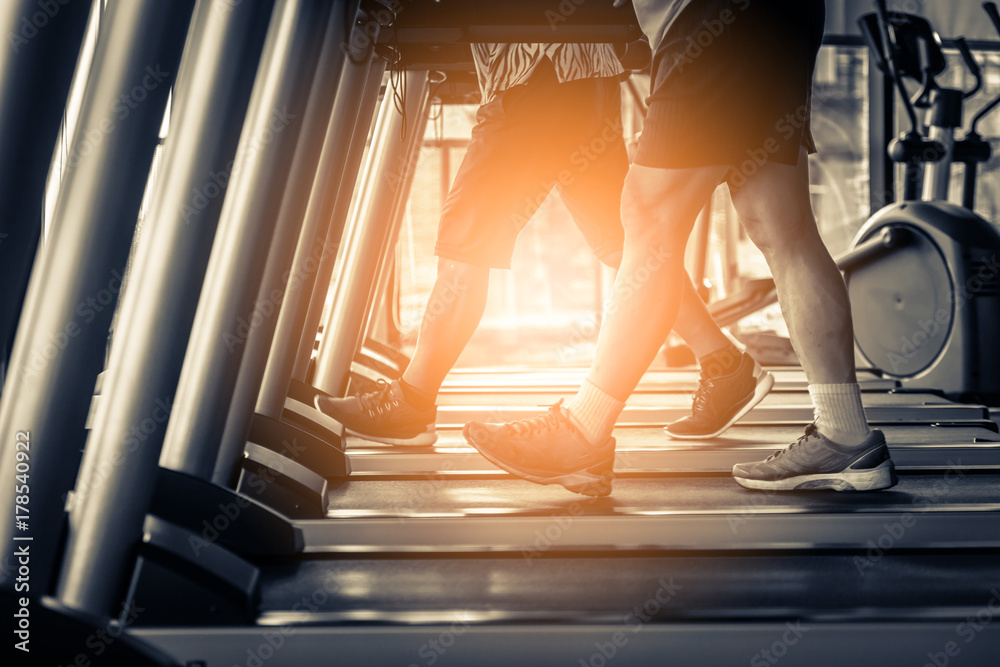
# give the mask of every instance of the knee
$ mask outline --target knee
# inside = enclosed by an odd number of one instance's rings
[[[670,201],[678,202],[677,198],[671,198],[667,193],[654,191],[640,181],[627,178],[623,190],[621,206],[621,217],[624,230],[626,247],[635,247],[639,244],[664,248],[668,252],[683,251],[687,241],[682,225],[674,224],[669,215]]]
[[[739,216],[740,221],[747,235],[768,261],[785,256],[789,253],[798,253],[802,251],[810,239],[807,225],[780,220],[780,214],[770,215],[764,213],[740,211]],[[813,223],[812,228],[814,233],[819,235]]]

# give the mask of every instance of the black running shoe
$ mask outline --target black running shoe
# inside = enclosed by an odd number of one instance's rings
[[[365,439],[392,445],[413,446],[428,446],[434,444],[437,438],[435,427],[436,417],[436,407],[429,410],[418,410],[407,402],[398,380],[391,383],[379,380],[379,389],[373,392],[344,398],[332,398],[319,393],[314,400],[315,407],[343,425],[348,433]]]
[[[612,488],[615,441],[612,436],[599,446],[595,446],[586,441],[569,420],[569,413],[561,407],[561,400],[543,416],[502,424],[471,422],[464,427],[463,433],[467,441],[487,459],[499,467],[521,478],[539,484],[559,484],[571,491],[589,496],[599,497],[609,495]]]
[[[667,434],[675,439],[708,439],[717,437],[758,404],[768,393],[774,385],[774,377],[759,366],[749,354],[743,353],[738,368],[729,375],[709,377],[702,371],[698,388],[694,394],[691,414],[665,427]]]
[[[733,476],[738,483],[747,488],[780,491],[805,490],[866,491],[890,488],[899,482],[882,432],[874,429],[863,444],[857,447],[845,447],[826,438],[819,432],[814,424],[810,424],[802,437],[783,450],[779,450],[763,461],[750,463],[736,464],[733,469]]]

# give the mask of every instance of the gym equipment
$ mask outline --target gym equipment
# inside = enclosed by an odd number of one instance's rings
[[[349,58],[342,45],[350,41],[352,22],[345,20],[347,16],[358,17],[358,1],[354,0],[333,9],[311,85],[295,150],[266,258],[245,341],[245,347],[218,452],[212,478],[217,483],[230,485],[236,475],[251,476],[245,466],[240,474],[240,459],[262,466],[262,457],[289,456],[289,443],[299,438],[310,439],[297,429],[289,428],[275,440],[258,440],[254,447],[247,447],[247,438],[252,428],[256,406],[261,390],[270,349],[273,345],[280,310],[292,281],[293,257],[301,236],[311,193],[317,190],[319,162],[324,149],[330,159],[326,138],[333,122],[343,123],[343,117],[332,118],[335,97],[341,92],[339,79]],[[341,452],[339,435],[334,434],[329,446],[312,438],[307,448],[324,453],[329,463],[322,476],[333,477],[349,474],[349,464]],[[321,477],[306,486],[326,491]],[[323,143],[317,146],[316,137],[324,137]],[[322,508],[322,492],[316,502]],[[335,129],[331,140],[340,136]]]
[[[387,97],[380,112],[371,147],[343,241],[344,246],[333,282],[333,302],[324,325],[324,333],[317,355],[314,386],[332,396],[342,396],[346,394],[352,361],[360,349],[374,289],[378,281],[381,254],[394,247],[399,225],[394,225],[394,211],[398,208],[397,197],[409,179],[398,175],[400,171],[410,171],[415,166],[414,149],[422,139],[426,122],[429,91],[429,79],[427,71],[409,70],[399,75],[406,78],[401,90],[406,92],[403,102],[405,115],[396,112],[393,101]],[[403,126],[407,132],[407,139],[404,143],[397,139]]]
[[[417,462],[412,451],[382,457],[384,468],[308,490],[327,504],[303,507],[297,472],[277,481],[265,504],[210,479],[226,465],[219,448],[221,425],[240,392],[239,360],[218,364],[207,354],[194,357],[196,383],[181,382],[181,401],[221,414],[175,409],[169,420],[184,441],[163,449],[175,468],[157,467],[158,437],[152,434],[132,453],[125,430],[162,388],[171,397],[189,337],[206,346],[228,331],[223,317],[210,326],[172,321],[180,302],[200,291],[197,262],[181,263],[183,246],[164,232],[164,263],[135,262],[136,278],[122,305],[122,335],[115,343],[103,402],[86,446],[87,460],[114,462],[113,473],[74,498],[69,546],[60,552],[64,576],[58,616],[47,615],[57,601],[43,597],[34,618],[66,632],[50,648],[66,649],[44,664],[83,664],[91,639],[120,610],[106,607],[131,597],[144,611],[118,617],[122,637],[100,657],[115,664],[259,665],[394,664],[591,664],[640,665],[671,661],[692,664],[768,663],[761,648],[791,652],[797,630],[808,633],[786,661],[812,666],[933,661],[970,617],[991,608],[999,576],[997,432],[986,428],[983,406],[958,405],[931,394],[891,392],[897,383],[863,373],[866,404],[885,418],[902,468],[899,489],[855,496],[751,494],[719,472],[731,461],[755,459],[778,438],[785,440],[808,420],[800,371],[783,371],[776,403],[788,424],[737,426],[731,439],[719,438],[703,452],[689,442],[665,452],[657,428],[620,428],[621,475],[613,499],[587,499],[453,462],[472,453],[449,428],[436,457]],[[233,82],[246,61],[231,49],[244,38],[222,29],[230,20],[246,29],[262,3],[235,3],[227,14],[200,2],[187,43],[219,46],[214,59],[183,58],[173,104],[189,121],[171,126],[158,191],[173,181],[181,193],[224,148],[203,134],[220,120],[219,101],[206,93],[204,117],[184,90]],[[309,115],[284,93],[315,87],[314,67],[321,40],[308,26],[330,38],[331,15],[351,2],[277,1],[240,138],[259,136],[268,108],[288,101],[291,114]],[[261,217],[280,203],[298,137],[286,135],[260,149],[228,187],[212,253],[263,258],[271,241]],[[268,475],[280,465],[266,444],[280,440],[291,386],[279,388],[278,412],[253,417],[243,470]],[[221,293],[249,301],[260,291],[236,269],[206,288],[207,310],[234,312]],[[659,404],[669,406],[698,381],[693,370],[653,377],[638,406],[651,405],[654,392],[671,392]],[[964,662],[988,665],[1000,646],[1000,625],[979,625],[974,641],[960,646]],[[495,401],[519,410],[570,377],[564,372],[539,374],[537,390]],[[444,393],[477,420],[494,405],[486,391]],[[392,39],[408,40],[406,17],[433,17],[441,2],[417,0],[405,6]],[[45,388],[76,411],[90,402],[90,378],[72,388]],[[493,14],[490,21],[527,17],[549,30],[537,0],[514,2],[521,15]],[[167,298],[161,332],[148,333],[149,314],[135,305]],[[433,20],[418,32],[432,54],[437,39],[461,39],[461,31],[431,32]],[[305,457],[337,449],[325,441],[320,449],[289,458],[312,475],[321,463]],[[471,33],[509,40],[517,28],[486,24]],[[182,140],[198,155],[199,137],[210,146],[200,159],[170,146]],[[50,459],[48,472],[75,472],[71,461]],[[385,217],[364,222],[376,238],[389,222]],[[116,22],[105,36],[127,38],[129,25]],[[612,11],[586,3],[579,12]],[[604,35],[591,26],[580,37]],[[90,276],[74,265],[71,278]],[[348,169],[356,153],[340,155]],[[385,161],[375,180],[392,171]],[[165,210],[171,197],[155,195]],[[176,234],[176,220],[162,222]]]
[[[6,386],[12,389],[0,401],[0,429],[5,457],[0,463],[0,492],[4,498],[13,498],[15,485],[13,445],[17,431],[30,432],[31,525],[35,554],[33,587],[47,593],[63,530],[65,496],[72,488],[87,434],[84,428],[94,380],[102,369],[110,321],[137,216],[150,163],[191,16],[193,0],[165,4],[149,0],[108,2],[103,18],[70,158],[52,224],[55,233],[43,246],[34,263],[15,342]],[[8,512],[0,522],[0,560],[13,550],[14,514]],[[120,121],[123,99],[136,104]],[[121,165],[143,165],[125,170]],[[49,155],[50,145],[40,150]]]
[[[55,144],[78,53],[84,35],[91,3],[86,0],[74,0],[66,3],[52,16],[45,15],[45,30],[38,30],[32,21],[39,7],[29,0],[6,2],[0,10],[0,32],[8,37],[9,45],[0,55],[0,136],[5,137],[5,147],[0,158],[0,210],[5,211],[0,227],[0,266],[4,267],[4,289],[0,291],[0,393],[5,376],[17,323],[41,233],[48,156],[46,150]],[[47,81],[44,87],[37,86],[39,80]]]
[[[976,114],[964,139],[958,140],[953,136],[962,123],[963,100],[978,90],[981,79],[979,68],[963,38],[955,40],[965,64],[977,83],[968,91],[940,87],[934,78],[947,67],[939,36],[925,18],[886,10],[884,0],[878,1],[879,12],[862,17],[859,23],[878,67],[894,81],[907,112],[911,129],[889,144],[889,156],[895,162],[905,164],[905,199],[884,207],[865,223],[854,240],[855,249],[883,238],[895,239],[864,260],[845,270],[852,308],[857,347],[863,358],[905,387],[936,387],[951,397],[972,397],[992,403],[1000,402],[1000,349],[995,342],[1000,327],[1000,234],[994,226],[973,211],[977,164],[990,158],[990,147],[977,133],[976,124],[1000,102],[998,96]],[[956,161],[965,164],[963,207],[947,202],[951,165]],[[994,26],[1000,31],[1000,17],[993,2],[983,4]],[[903,79],[916,79],[922,86],[911,100]],[[922,169],[924,189],[916,199]],[[926,125],[917,115],[919,110],[927,112]]]
[[[298,131],[330,10],[325,4],[283,0],[274,8],[235,153],[234,168],[225,195],[203,286],[186,284],[183,300],[201,292],[189,339],[161,338],[156,331],[143,331],[151,316],[140,314],[143,307],[156,307],[156,289],[168,289],[156,274],[174,276],[172,266],[140,261],[135,266],[152,277],[137,276],[123,303],[122,325],[139,327],[138,339],[154,346],[148,357],[130,357],[129,335],[120,335],[112,346],[110,370],[122,379],[109,378],[101,411],[89,438],[77,490],[83,490],[71,510],[65,557],[56,596],[67,606],[101,613],[120,598],[119,582],[134,558],[135,540],[141,533],[158,478],[157,462],[201,480],[210,480],[216,463],[217,448],[240,362],[240,346],[231,351],[224,344],[224,334],[235,331],[239,315],[247,318],[260,276],[253,259],[265,252],[273,226]],[[155,427],[139,448],[130,429],[158,413],[142,410],[163,396],[149,395],[142,385],[146,368],[155,369],[158,382],[167,384],[166,397],[174,396],[167,427]],[[219,12],[207,4],[202,18],[214,29],[205,32],[215,45],[226,26],[218,21],[233,13]],[[165,141],[165,155],[176,149],[182,160],[189,143],[171,147],[188,136],[172,132]],[[164,359],[177,363],[171,351],[188,343],[181,370]],[[189,59],[184,70],[198,83],[204,73]],[[153,197],[166,196],[173,179],[161,179]],[[193,116],[218,110],[200,108],[204,97],[191,100]],[[185,224],[170,224],[164,234],[187,234]],[[146,252],[155,253],[151,236],[146,236]],[[260,7],[254,4],[244,10],[251,18]],[[185,199],[190,191],[169,193]],[[106,467],[107,460],[128,462]],[[176,377],[175,394],[168,382]],[[191,132],[203,129],[196,120]],[[165,159],[164,172],[173,168]]]

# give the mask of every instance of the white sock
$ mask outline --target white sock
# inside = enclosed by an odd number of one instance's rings
[[[866,418],[862,404],[859,385],[855,383],[846,383],[842,384],[810,384],[808,389],[814,405],[815,422],[818,429],[825,437],[839,444],[850,446],[858,446],[866,440],[871,431]]]
[[[606,393],[589,381],[585,379],[578,393],[564,405],[565,409],[569,412],[571,420],[586,440],[593,445],[602,445],[610,436],[614,425],[623,409],[625,404]]]

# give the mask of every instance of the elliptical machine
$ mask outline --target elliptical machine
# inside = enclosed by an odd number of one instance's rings
[[[878,68],[892,78],[906,108],[911,129],[889,144],[889,159],[905,165],[904,199],[881,209],[862,226],[853,243],[854,249],[873,248],[867,259],[844,267],[852,308],[857,349],[866,361],[905,388],[937,388],[950,397],[1000,403],[1000,232],[973,211],[977,165],[990,159],[990,145],[976,132],[977,123],[1000,102],[999,95],[976,114],[964,139],[955,140],[955,130],[963,124],[963,101],[981,88],[981,71],[963,38],[955,41],[976,85],[968,91],[940,87],[934,79],[947,68],[939,36],[924,17],[887,10],[885,0],[877,0],[878,11],[858,20]],[[952,162],[965,164],[963,206],[947,202]],[[1000,15],[994,2],[982,5],[999,33]],[[904,83],[905,76],[921,82],[921,88],[911,99]],[[918,110],[927,114],[925,123],[918,119]],[[917,197],[922,173],[923,188]]]

